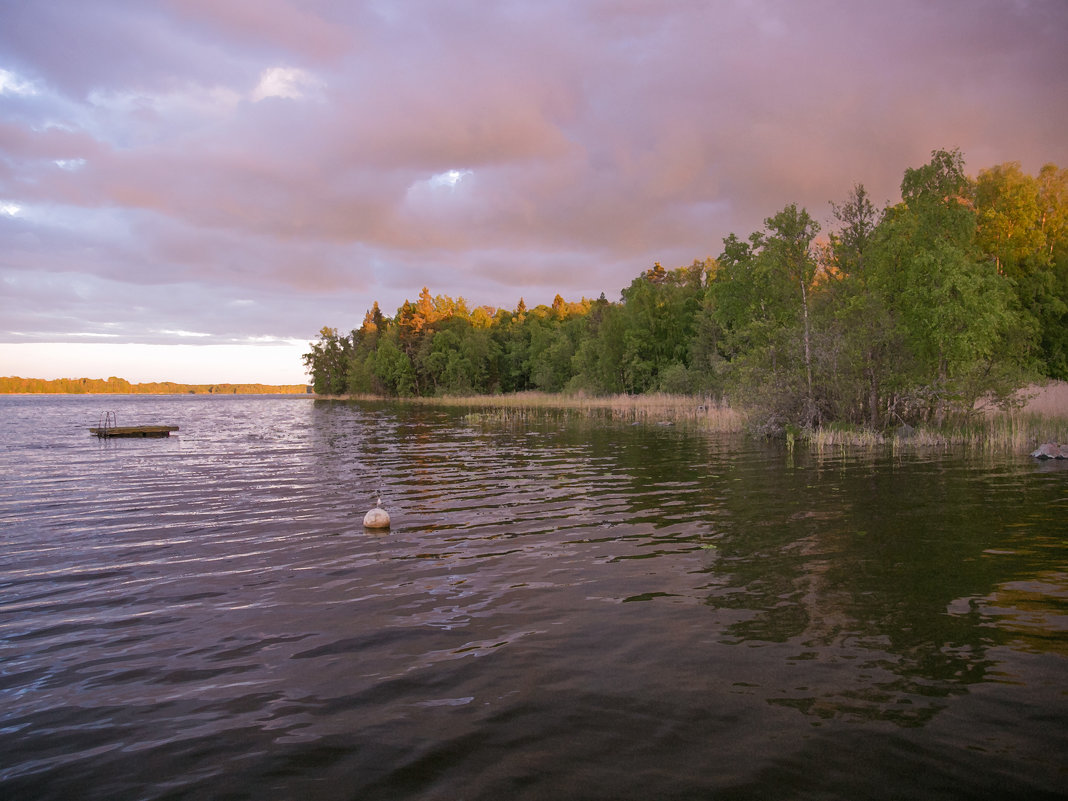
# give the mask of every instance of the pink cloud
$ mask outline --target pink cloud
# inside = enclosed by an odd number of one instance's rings
[[[351,47],[352,37],[346,28],[308,10],[308,3],[291,2],[287,0],[232,0],[222,3],[211,0],[165,0],[165,4],[175,17],[203,27],[223,41],[240,43],[255,47],[269,45],[286,52],[298,54],[313,63],[337,59]]]
[[[748,234],[788,202],[804,204],[820,220],[859,180],[877,201],[895,200],[903,169],[924,162],[933,148],[960,146],[971,170],[1016,159],[1033,172],[1048,160],[1068,164],[1068,109],[1062,101],[1068,7],[1059,2],[844,3],[600,1],[503,4],[426,2],[369,4],[180,0],[86,3],[17,4],[0,33],[6,68],[40,88],[39,95],[0,94],[0,201],[30,208],[32,215],[0,217],[0,269],[15,275],[73,273],[132,286],[181,284],[206,296],[237,298],[254,286],[283,326],[308,324],[318,303],[325,324],[354,325],[374,299],[388,312],[422,286],[482,303],[510,305],[522,294],[547,303],[555,292],[613,296],[654,259],[673,266],[717,254],[726,233]],[[195,303],[187,304],[172,330],[202,330]],[[99,324],[100,314],[68,298],[72,317]],[[431,182],[452,169],[464,174],[454,185]]]

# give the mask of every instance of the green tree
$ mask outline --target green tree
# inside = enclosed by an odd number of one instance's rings
[[[1019,163],[1006,163],[979,172],[974,192],[977,221],[977,244],[982,252],[992,258],[999,273],[1017,277],[1022,273],[1048,266],[1049,255],[1040,221],[1039,185],[1037,180],[1023,173]]]
[[[863,184],[855,184],[848,198],[841,204],[831,203],[834,216],[839,223],[839,229],[829,235],[833,264],[839,273],[845,275],[858,275],[863,272],[867,253],[870,248],[873,236],[882,215],[872,202]]]
[[[1046,164],[1039,172],[1040,225],[1045,235],[1052,273],[1052,296],[1063,305],[1068,303],[1068,169],[1062,169],[1052,164]],[[1048,309],[1043,309],[1041,333],[1041,348],[1047,376],[1068,381],[1068,311],[1061,311],[1057,305],[1051,302]]]
[[[578,345],[585,333],[585,318],[580,316],[562,317],[554,303],[553,323],[543,327],[536,338],[532,338],[530,361],[530,380],[536,388],[549,392],[560,392],[568,386],[574,375],[574,356]]]
[[[387,393],[402,397],[409,397],[416,394],[416,375],[410,358],[401,347],[397,333],[394,329],[389,331],[383,336],[379,337],[372,364],[374,376]]]
[[[810,289],[816,274],[816,262],[812,250],[812,243],[820,229],[819,224],[809,216],[807,210],[797,208],[795,204],[790,204],[774,217],[764,220],[768,234],[764,237],[762,257],[769,262],[769,269],[782,273],[796,287],[800,301],[804,360],[806,375],[806,389],[804,423],[810,427],[818,421],[819,413],[816,401],[813,381],[811,317],[809,298]]]
[[[320,330],[318,341],[310,343],[311,350],[303,355],[302,359],[307,373],[311,374],[314,393],[319,394],[340,394],[346,391],[348,384],[348,366],[352,343],[351,338],[339,336],[336,328],[324,327]]]
[[[714,312],[715,300],[713,287],[718,270],[718,263],[711,260],[706,262],[709,278],[708,284],[702,294],[701,305],[696,316],[693,336],[690,341],[689,348],[690,369],[688,373],[691,390],[718,396],[723,395],[723,381],[727,363],[723,347],[724,332]]]
[[[745,242],[733,234],[724,239],[724,250],[717,260],[718,267],[710,291],[711,311],[720,330],[723,354],[730,360],[730,381],[736,393],[758,401],[770,431],[789,423],[812,425],[820,419],[813,367],[811,294],[817,274],[817,263],[811,245],[820,228],[807,212],[791,203],[775,216],[765,219],[765,231],[753,233]]]
[[[603,294],[592,304],[587,320],[586,335],[578,344],[572,360],[573,377],[569,387],[599,393],[611,394],[624,392],[624,372],[623,368],[625,323],[622,306],[608,302]]]
[[[620,365],[624,388],[627,392],[640,393],[661,389],[661,375],[675,365],[687,370],[690,356],[690,347],[703,294],[704,263],[695,261],[691,266],[668,271],[658,263],[635,279],[622,293],[623,299],[622,309],[623,345]],[[678,384],[678,371],[673,371],[673,384]]]
[[[487,392],[493,389],[491,378],[493,369],[492,342],[488,332],[483,328],[476,328],[467,318],[455,316],[443,320],[424,340],[418,354],[415,367],[420,377],[420,384],[435,394],[468,394],[474,392]]]
[[[872,283],[899,326],[911,363],[898,373],[902,381],[893,411],[899,419],[932,417],[939,423],[951,412],[968,413],[978,397],[989,392],[1004,398],[1019,378],[1012,366],[1024,359],[1029,337],[1014,309],[1011,286],[981,254],[975,243],[978,218],[971,198],[971,183],[965,174],[959,151],[935,151],[927,166],[906,170],[902,185],[903,202],[888,212],[876,233],[873,254],[876,272]]]
[[[384,393],[384,386],[378,381],[375,371],[375,355],[379,336],[384,334],[389,321],[382,315],[377,300],[366,314],[360,329],[353,332],[351,352],[349,356],[347,388],[349,393],[357,394]]]
[[[496,349],[498,355],[498,373],[500,377],[502,391],[509,392],[525,391],[532,388],[529,375],[529,355],[530,335],[529,328],[525,325],[527,317],[526,309],[521,298],[520,303],[522,311],[518,309],[514,312],[502,314],[495,333]]]
[[[975,189],[975,202],[977,217],[977,244],[981,252],[995,264],[997,271],[1009,280],[1026,321],[1037,334],[1043,371],[1052,377],[1068,377],[1068,363],[1064,360],[1068,349],[1068,312],[1063,275],[1058,273],[1057,239],[1064,237],[1065,208],[1064,171],[1058,171],[1054,165],[1046,165],[1038,178],[1026,175],[1017,163],[1006,163],[980,172]]]
[[[828,333],[833,344],[825,350],[833,351],[831,359],[826,359],[824,400],[830,417],[879,428],[884,424],[884,389],[893,383],[892,372],[901,353],[901,346],[892,317],[881,296],[872,287],[872,271],[869,266],[875,236],[883,216],[872,204],[863,185],[856,184],[845,202],[831,205],[840,228],[829,236],[826,295],[829,308]]]

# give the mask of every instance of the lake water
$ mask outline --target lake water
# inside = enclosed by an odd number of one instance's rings
[[[595,421],[565,414],[471,416],[460,410],[255,397],[5,397],[0,403],[0,799],[679,799],[1068,798],[1068,470],[1066,464],[945,452],[905,455],[825,455],[661,425]],[[87,434],[107,410],[123,425],[166,423],[182,427],[171,439],[99,440]],[[394,521],[386,534],[364,531],[361,521],[378,490]]]

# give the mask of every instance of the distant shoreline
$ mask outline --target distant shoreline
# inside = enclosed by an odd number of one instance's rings
[[[316,400],[322,400],[325,396],[317,396],[311,393],[274,391],[217,393],[197,392],[131,392],[127,393],[107,392],[0,392],[0,397],[153,397],[187,397],[191,395],[210,397],[236,397],[269,396],[282,398]]]
[[[190,394],[229,395],[268,394],[311,396],[310,387],[305,384],[275,385],[256,383],[213,383],[191,384],[164,381],[133,383],[121,378],[96,379],[86,378],[40,379],[9,376],[0,378],[0,395],[186,395]]]

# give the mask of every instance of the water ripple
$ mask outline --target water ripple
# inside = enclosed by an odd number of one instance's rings
[[[1064,507],[1063,475],[1017,463],[976,464],[943,455],[913,460],[790,456],[768,445],[656,426],[613,426],[549,413],[499,424],[444,410],[259,398],[1,398],[10,425],[0,455],[0,795],[6,798],[564,798],[583,786],[617,799],[789,794],[782,780],[815,796],[868,796],[882,792],[846,764],[811,779],[798,765],[867,737],[866,769],[875,775],[930,770],[966,795],[981,794],[992,774],[1015,794],[1041,798],[1062,780],[1055,756],[1068,748],[1065,721],[1065,550],[1057,512]],[[124,422],[175,422],[180,435],[164,440],[96,441],[84,430],[113,402]],[[379,492],[394,521],[389,532],[365,532],[361,520]]]

